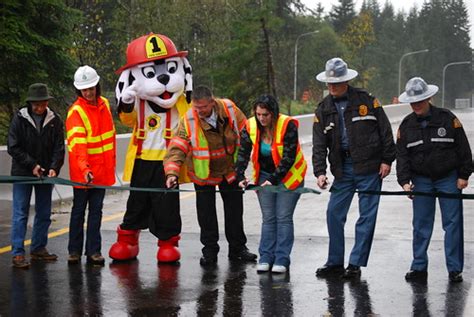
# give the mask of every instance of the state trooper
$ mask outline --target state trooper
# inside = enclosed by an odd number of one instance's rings
[[[404,118],[398,130],[397,137],[397,180],[406,192],[414,191],[430,193],[439,192],[459,194],[467,187],[469,178],[472,173],[472,154],[467,137],[460,121],[452,112],[447,109],[438,108],[431,104],[431,97],[437,93],[438,89],[437,85],[428,85],[421,77],[414,77],[407,82],[405,90],[399,97],[399,102],[410,103],[413,112]],[[413,259],[410,270],[405,276],[406,281],[426,280],[428,263],[427,249],[432,235],[435,213],[436,196],[409,195],[413,202]],[[444,240],[446,262],[450,282],[461,282],[464,258],[463,241],[463,203],[461,199],[439,197],[443,229],[445,233]]]
[[[326,159],[328,157],[331,171],[335,178],[332,188],[327,210],[327,221],[329,236],[329,252],[327,261],[323,267],[317,269],[316,276],[325,277],[332,275],[341,275],[345,278],[353,278],[361,275],[360,267],[367,265],[375,228],[380,195],[359,194],[359,216],[355,230],[355,244],[352,250],[347,267],[344,271],[344,227],[347,215],[355,190],[366,191],[380,191],[383,179],[390,173],[391,165],[395,158],[395,146],[390,123],[379,101],[363,90],[351,86],[347,83],[358,75],[357,71],[348,68],[346,63],[340,58],[336,57],[327,61],[325,70],[317,75],[316,79],[327,84],[329,95],[320,102],[315,112],[313,128],[313,170],[320,188],[325,189],[328,184]]]

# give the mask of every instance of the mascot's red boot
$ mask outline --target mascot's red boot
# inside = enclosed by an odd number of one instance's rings
[[[139,244],[138,242],[139,238],[140,230],[122,230],[119,225],[117,228],[117,242],[112,245],[109,251],[109,257],[115,260],[130,260],[136,258],[139,252]]]
[[[180,240],[180,236],[176,235],[167,240],[159,240],[158,242],[158,246],[159,248],[157,254],[157,258],[158,262],[164,263],[169,262],[175,262],[180,260],[180,258],[181,254],[178,248],[178,241]]]

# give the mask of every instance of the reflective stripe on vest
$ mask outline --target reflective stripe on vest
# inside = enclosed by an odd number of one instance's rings
[[[194,168],[194,173],[189,172],[189,176],[193,182],[199,185],[206,184],[211,185],[215,183],[219,184],[221,180],[213,179],[209,177],[210,173],[209,165],[212,158],[220,158],[225,157],[226,154],[225,149],[209,150],[208,142],[199,124],[199,117],[196,111],[191,109],[185,114],[184,121],[186,132],[191,141],[193,166]],[[239,133],[235,111],[232,102],[227,99],[221,99],[224,104],[224,109],[229,120],[229,124],[233,129],[236,134],[239,137]],[[240,138],[238,137],[234,153],[234,161],[236,161],[238,149],[240,145]],[[220,104],[219,100],[215,101]]]
[[[282,180],[282,183],[286,188],[291,190],[296,188],[303,182],[305,174],[306,174],[307,166],[300,144],[298,142],[295,160],[288,172]],[[288,123],[293,119],[288,116],[280,114],[277,121],[271,150],[272,158],[276,168],[279,164],[283,155],[284,146],[283,142]],[[253,145],[252,150],[252,161],[254,168],[254,179],[257,183],[260,172],[260,166],[258,160],[260,144],[260,132],[257,126],[256,118],[252,117],[247,122],[247,129]],[[298,121],[295,120],[296,123],[298,127]]]
[[[86,112],[81,106],[76,104],[72,106],[68,113],[67,117],[69,117],[75,110],[79,115],[85,127],[74,127],[67,132],[67,136],[68,140],[71,138],[70,142],[68,142],[68,151],[72,152],[75,144],[87,144],[88,147],[87,152],[89,154],[99,154],[114,149],[114,142],[115,128],[113,125],[111,130],[103,133],[99,135],[93,136],[93,129],[89,119]],[[100,97],[104,102],[106,106],[108,111],[110,112],[110,107],[108,102],[106,98]],[[86,133],[85,137],[74,136],[75,133],[82,134]],[[99,144],[93,144],[95,143],[101,143]]]

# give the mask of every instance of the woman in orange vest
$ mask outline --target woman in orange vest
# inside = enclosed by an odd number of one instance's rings
[[[254,181],[262,187],[269,185],[281,185],[283,191],[277,193],[264,190],[256,191],[262,212],[262,222],[261,237],[259,249],[260,257],[256,272],[266,272],[271,269],[272,273],[286,273],[290,264],[290,255],[294,240],[293,214],[300,194],[292,191],[297,188],[303,186],[307,166],[298,139],[298,121],[288,116],[280,114],[278,103],[272,95],[263,95],[254,102],[253,109],[255,116],[249,119],[246,126],[241,133],[241,144],[236,165],[236,169],[240,187],[245,188],[248,184],[248,180],[244,174],[250,159],[252,160],[254,171]]]
[[[96,185],[111,185],[115,184],[116,146],[116,135],[112,116],[108,100],[102,96],[99,82],[100,78],[95,70],[91,67],[86,65],[78,68],[74,76],[74,84],[78,97],[69,109],[67,115],[66,124],[70,174],[70,179],[75,182]],[[102,215],[103,202],[105,195],[105,189],[83,186],[74,186],[73,203],[69,228],[69,240],[68,249],[69,253],[68,264],[75,264],[80,262],[84,241],[84,232],[83,228],[87,203],[89,206],[85,250],[88,263],[103,265],[105,261],[101,253],[101,236],[100,231]]]

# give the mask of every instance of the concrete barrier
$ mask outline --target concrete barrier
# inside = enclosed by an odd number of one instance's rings
[[[117,180],[116,185],[122,184],[121,178],[124,166],[125,154],[131,136],[130,132],[129,134],[122,134],[117,136]],[[299,131],[299,135],[302,143],[305,144],[311,142],[313,120],[314,116],[313,114],[294,116],[300,121]],[[409,104],[385,105],[384,109],[392,124],[396,124],[400,122],[403,117],[411,111]],[[0,175],[10,175],[11,165],[11,158],[7,152],[7,146],[0,146]],[[68,186],[56,186],[53,195],[53,200],[68,199],[72,198],[72,188]],[[12,197],[12,184],[0,184],[0,200],[7,201],[11,201]],[[69,174],[68,155],[66,150],[65,163],[59,176],[63,178],[69,179]]]

